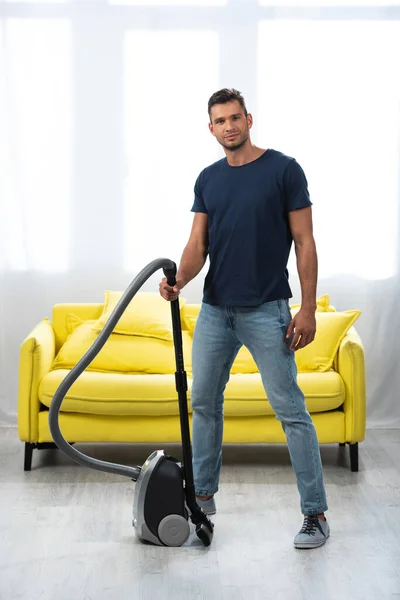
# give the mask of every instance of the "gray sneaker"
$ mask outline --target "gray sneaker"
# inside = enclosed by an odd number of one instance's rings
[[[305,515],[302,528],[296,536],[294,542],[295,547],[301,549],[309,549],[322,546],[326,541],[330,534],[330,529],[326,517],[322,521],[317,515]]]
[[[216,514],[216,506],[214,496],[212,496],[212,497],[206,500],[202,500],[197,497],[196,498],[197,503],[199,507],[203,509],[204,512],[208,515],[212,515]]]

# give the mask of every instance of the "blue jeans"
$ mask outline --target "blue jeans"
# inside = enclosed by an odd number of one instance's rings
[[[281,422],[287,441],[291,462],[295,472],[301,503],[302,514],[317,514],[327,511],[327,506],[319,447],[314,425],[305,405],[304,396],[297,383],[297,370],[293,352],[289,347],[291,340],[286,340],[285,335],[291,319],[289,304],[286,299],[268,302],[258,307],[228,307],[224,308],[203,303],[197,321],[193,339],[192,359],[193,379],[191,398],[193,414],[192,444],[194,477],[196,494],[200,496],[213,495],[218,489],[221,466],[222,449],[224,389],[229,379],[231,366],[241,346],[245,345],[251,353],[258,367],[266,394],[277,419]]]

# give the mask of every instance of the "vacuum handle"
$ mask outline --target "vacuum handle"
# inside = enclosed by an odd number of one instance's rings
[[[176,284],[176,280],[177,268],[175,263],[173,263],[173,267],[170,269],[165,268],[163,269],[168,285],[172,287]]]
[[[182,340],[179,298],[178,296],[176,299],[171,301],[171,313],[175,351],[176,365],[176,373],[183,373],[184,369]],[[176,280],[177,268],[175,263],[171,260],[171,268],[167,267],[163,267],[163,271],[167,279],[168,285],[172,287],[176,284]],[[178,387],[177,390],[179,392]]]

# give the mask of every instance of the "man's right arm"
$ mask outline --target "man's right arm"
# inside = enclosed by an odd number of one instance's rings
[[[203,267],[205,263],[208,253],[208,215],[205,213],[197,212],[195,214],[188,243],[184,249],[181,259],[176,278],[176,286],[173,288],[167,284],[165,277],[160,284],[160,293],[163,298],[170,301],[177,298],[181,289],[197,276]]]

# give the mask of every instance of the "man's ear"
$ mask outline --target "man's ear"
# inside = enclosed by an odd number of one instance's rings
[[[215,136],[213,124],[211,122],[207,125],[209,126],[209,130],[211,133],[211,134]]]
[[[248,128],[251,129],[253,124],[253,118],[251,114],[249,112],[247,115],[247,120]]]

